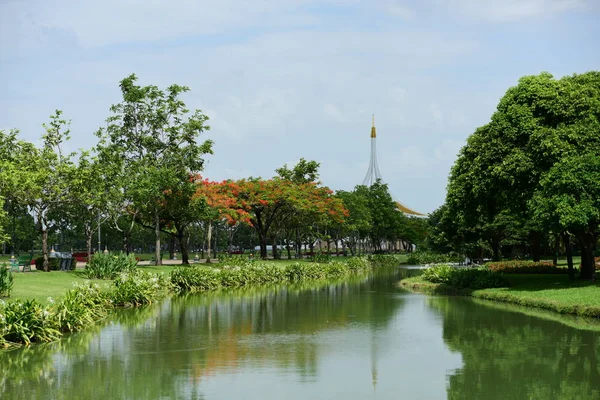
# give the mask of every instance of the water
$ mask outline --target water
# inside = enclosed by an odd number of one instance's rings
[[[395,286],[400,272],[396,269],[393,274],[383,273],[366,280],[328,285],[324,287],[275,288],[170,299],[155,307],[121,312],[107,325],[53,344],[0,353],[0,399],[413,399],[600,399],[600,325],[594,321],[578,320],[535,311],[525,314],[506,306],[478,302],[466,298],[432,297],[405,292]]]

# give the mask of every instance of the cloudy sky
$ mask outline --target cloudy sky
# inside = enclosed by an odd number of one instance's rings
[[[371,114],[376,116],[379,168],[396,199],[422,212],[430,212],[443,203],[449,169],[469,134],[488,121],[501,95],[522,76],[548,71],[558,77],[600,68],[600,0],[250,0],[100,0],[0,0],[0,129],[19,128],[24,139],[36,141],[42,133],[41,125],[57,107],[72,121],[71,149],[92,147],[96,140],[93,132],[103,125],[111,104],[119,102],[118,80],[136,72],[140,84],[168,85],[176,82],[192,89],[184,98],[190,108],[201,108],[210,118],[211,130],[205,136],[215,141],[215,155],[209,156],[205,174],[212,179],[273,176],[275,168],[303,157],[321,162],[321,181],[332,188],[348,190],[361,183],[368,168]]]

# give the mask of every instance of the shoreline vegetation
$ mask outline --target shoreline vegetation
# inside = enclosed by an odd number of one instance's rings
[[[83,280],[75,283],[75,287],[68,290],[58,299],[48,298],[46,304],[36,299],[6,299],[0,302],[0,349],[10,349],[32,344],[57,341],[66,334],[88,330],[109,316],[116,309],[142,306],[155,303],[170,295],[191,293],[214,292],[220,290],[263,286],[277,284],[292,284],[310,282],[327,284],[332,281],[365,275],[377,267],[398,265],[402,262],[399,257],[391,255],[377,255],[366,257],[356,257],[341,261],[333,261],[325,263],[309,262],[278,263],[246,260],[233,258],[220,265],[209,268],[205,266],[179,266],[166,273],[147,272],[140,268],[116,274],[113,280]],[[38,273],[44,278],[52,274],[66,274],[58,272]],[[72,274],[83,274],[83,270]]]
[[[475,289],[466,287],[459,287],[445,283],[435,283],[427,281],[421,276],[406,278],[398,282],[399,287],[415,292],[434,295],[466,296],[499,303],[508,303],[533,309],[542,309],[559,313],[587,317],[600,318],[600,283],[583,280],[569,280],[565,274],[503,274],[508,284],[506,287],[486,288]]]

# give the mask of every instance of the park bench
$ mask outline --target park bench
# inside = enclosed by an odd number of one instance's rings
[[[11,259],[10,263],[11,271],[17,272],[21,271],[19,267],[23,266],[23,272],[31,271],[31,264],[32,256],[30,255],[21,255],[16,258]]]

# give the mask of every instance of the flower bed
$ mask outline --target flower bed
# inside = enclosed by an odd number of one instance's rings
[[[554,265],[550,262],[543,261],[541,262],[525,261],[511,260],[513,261],[492,262],[486,264],[486,267],[493,271],[508,274],[568,274],[568,268],[560,268]]]

